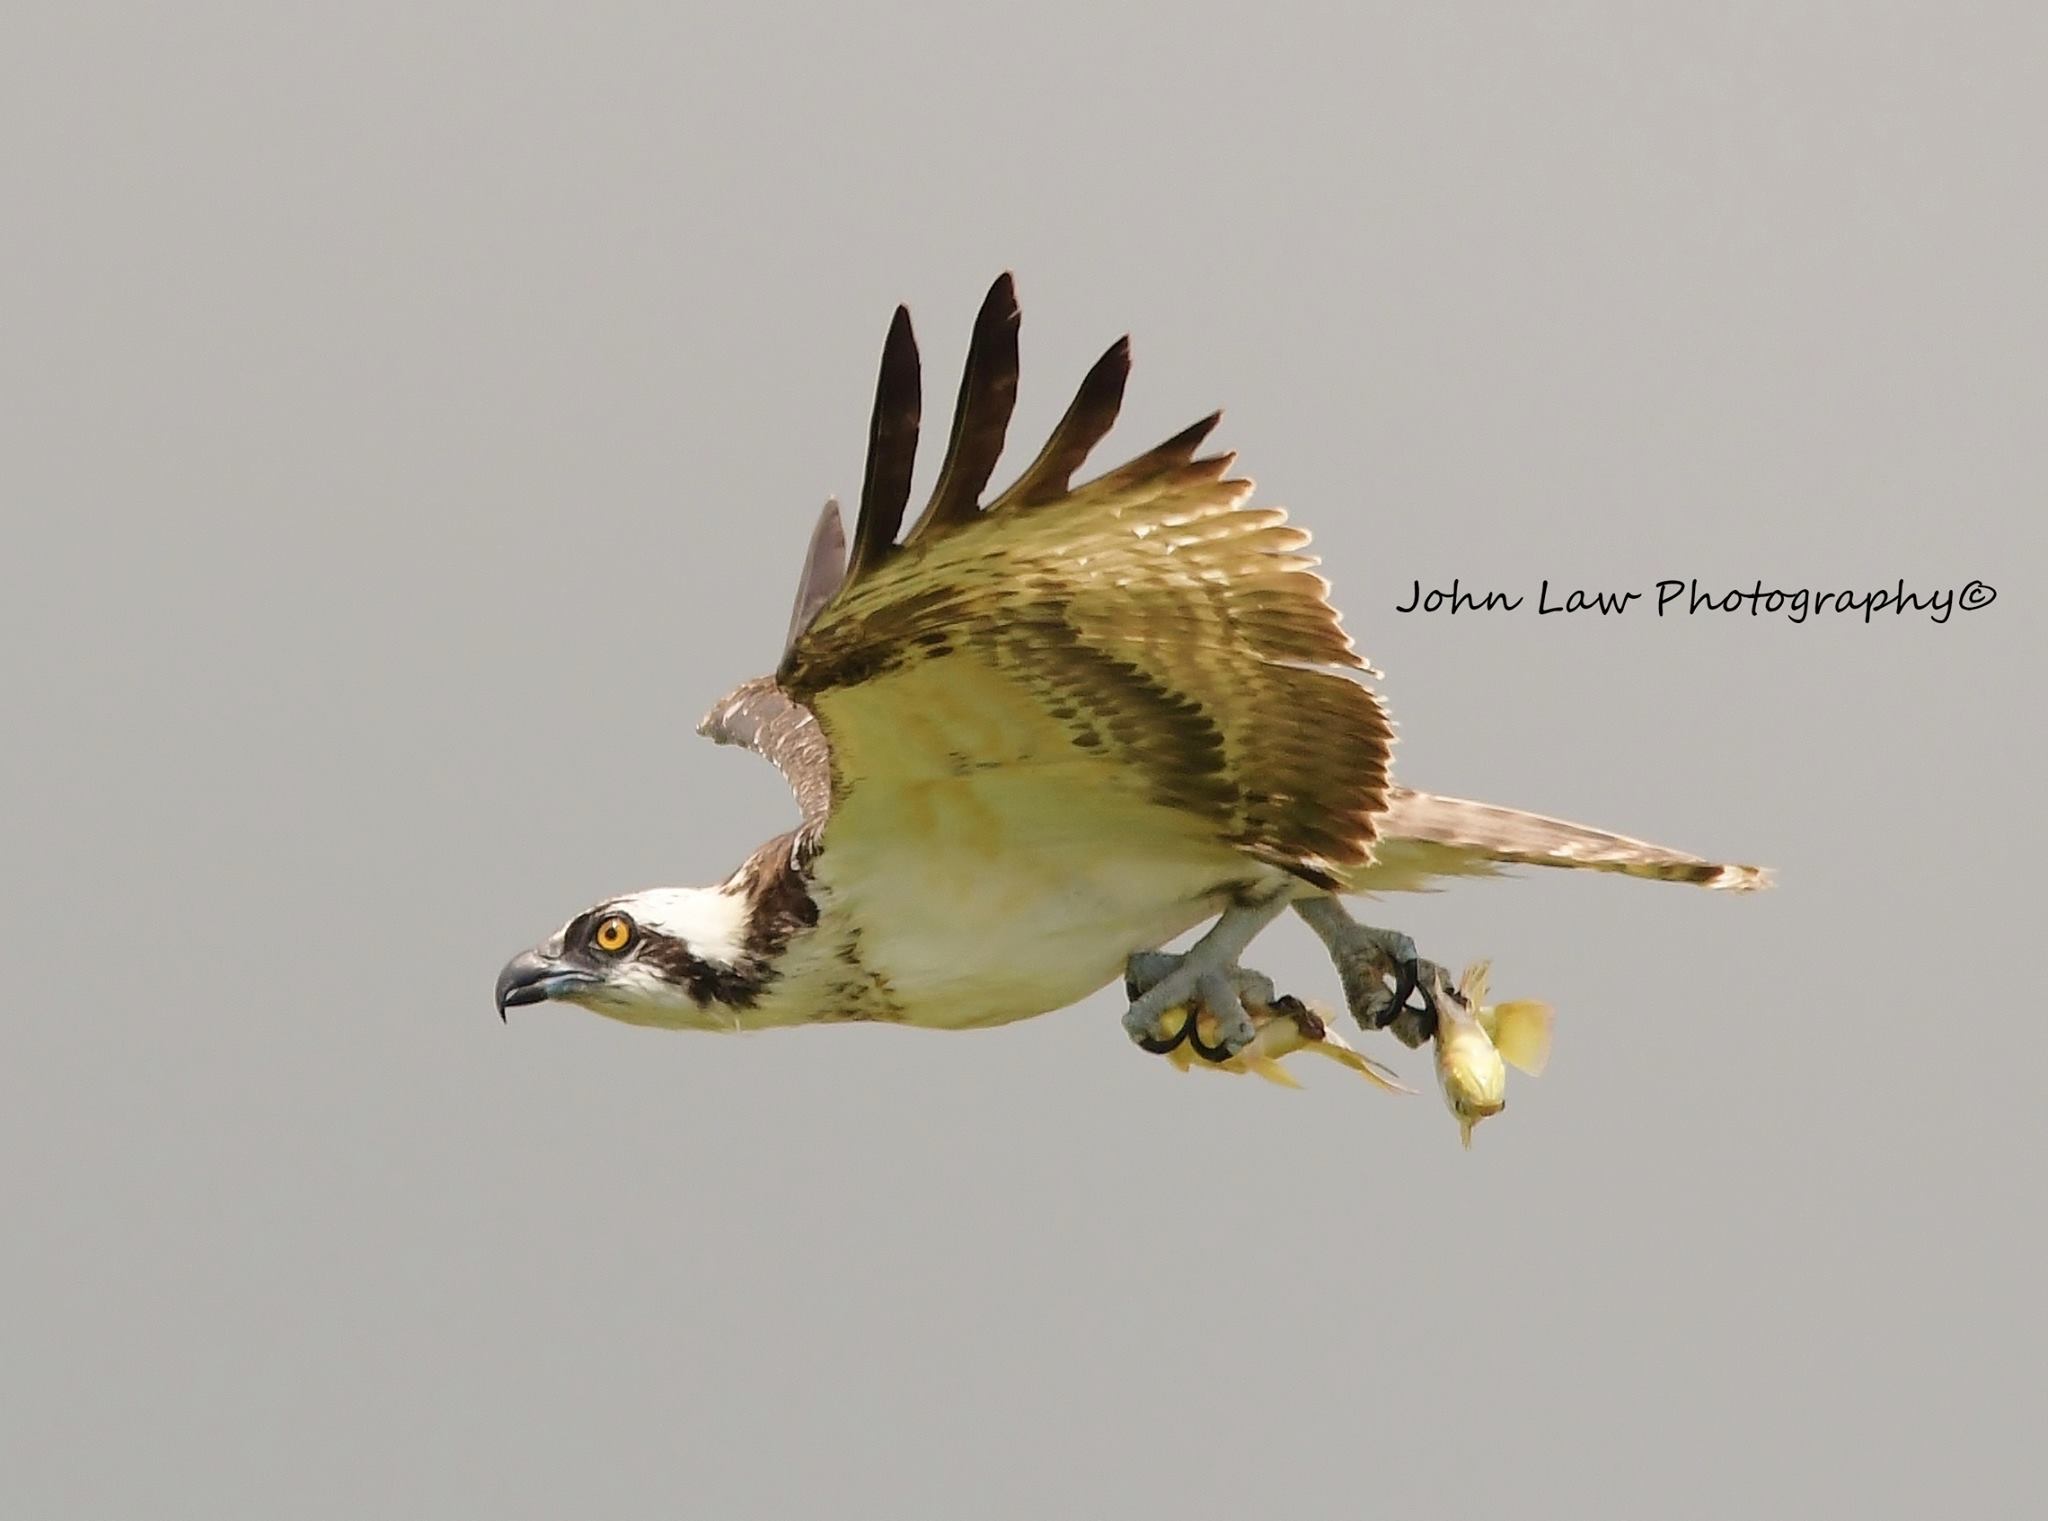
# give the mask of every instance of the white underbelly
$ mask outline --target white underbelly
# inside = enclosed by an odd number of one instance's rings
[[[815,886],[835,919],[858,926],[858,960],[882,985],[904,1022],[938,1028],[976,1028],[1027,1018],[1072,1004],[1119,976],[1130,953],[1169,941],[1222,910],[1234,887],[1277,875],[1166,810],[1134,810],[1132,803],[1061,789],[1054,809],[1030,778],[946,780],[848,802],[834,818],[817,864]]]

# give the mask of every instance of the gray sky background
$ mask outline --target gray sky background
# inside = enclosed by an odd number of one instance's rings
[[[12,1516],[762,1516],[1911,1514],[2010,1496],[2031,1471],[2042,1353],[2039,897],[2044,406],[2043,19],[2028,6],[1471,6],[1019,8],[558,7],[474,2],[343,7],[14,5],[0,35],[0,449],[8,1010],[0,1030],[0,1509]],[[1221,443],[1309,528],[1402,728],[1401,777],[1779,868],[1781,888],[1751,900],[1562,873],[1462,888],[1381,911],[1444,961],[1492,955],[1497,990],[1558,1005],[1557,1058],[1463,1154],[1436,1097],[1393,1099],[1317,1063],[1303,1093],[1178,1074],[1128,1047],[1114,996],[996,1033],[817,1030],[732,1039],[635,1031],[571,1010],[491,1011],[499,962],[605,892],[716,879],[794,814],[773,772],[690,733],[711,698],[774,660],[806,528],[825,494],[856,495],[875,361],[893,303],[911,302],[941,414],[981,291],[1010,267],[1025,306],[1019,448],[1034,448],[1101,347],[1131,331],[1137,368],[1108,464],[1223,404]],[[1927,618],[1397,616],[1411,580],[1472,586],[1995,585],[1988,610]],[[1300,992],[1333,999],[1336,979],[1299,926],[1282,926],[1249,959]]]

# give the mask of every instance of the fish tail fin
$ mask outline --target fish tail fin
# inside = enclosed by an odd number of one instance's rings
[[[1547,1002],[1520,1000],[1494,1006],[1492,1038],[1503,1060],[1531,1077],[1541,1075],[1551,1055],[1555,1018],[1553,1009]]]

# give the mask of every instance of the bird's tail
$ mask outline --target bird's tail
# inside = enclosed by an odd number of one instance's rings
[[[1507,864],[1598,870],[1740,892],[1753,891],[1770,885],[1769,870],[1755,866],[1718,863],[1687,853],[1581,825],[1506,807],[1392,788],[1386,813],[1379,818],[1380,838],[1373,863],[1352,873],[1344,883],[1344,892],[1423,890],[1434,876],[1491,875]]]

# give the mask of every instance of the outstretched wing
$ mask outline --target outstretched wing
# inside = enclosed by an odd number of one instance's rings
[[[735,745],[763,756],[778,768],[794,793],[807,831],[821,829],[830,805],[831,758],[829,745],[813,714],[780,689],[771,676],[750,679],[722,697],[699,722],[697,732],[721,744]],[[828,500],[813,530],[794,600],[785,651],[790,647],[842,585],[846,574],[846,543],[837,501]]]
[[[1018,308],[1008,274],[992,286],[976,322],[947,452],[929,506],[900,544],[920,420],[919,362],[906,310],[898,309],[883,353],[860,510],[844,581],[798,629],[772,682],[748,683],[713,711],[705,732],[762,751],[785,770],[813,822],[856,787],[911,788],[1002,768],[1056,768],[1057,787],[1087,788],[1092,815],[1122,799],[1136,828],[1163,807],[1218,840],[1326,886],[1371,857],[1377,819],[1386,806],[1391,728],[1374,694],[1341,668],[1365,672],[1303,550],[1309,538],[1277,509],[1248,507],[1251,482],[1227,476],[1232,456],[1195,457],[1218,418],[1212,415],[1133,461],[1075,488],[1069,480],[1117,417],[1130,360],[1122,339],[1097,362],[1053,435],[1015,484],[984,507],[979,500],[1001,451],[1016,392]]]
[[[1769,870],[1744,864],[1715,862],[1690,853],[1547,816],[1495,805],[1429,794],[1397,786],[1390,788],[1380,847],[1373,865],[1347,880],[1346,891],[1373,892],[1421,888],[1432,878],[1455,875],[1494,875],[1505,865],[1526,865],[1607,871],[1644,879],[1685,883],[1746,893],[1770,885]]]
[[[795,796],[807,831],[822,829],[831,803],[831,754],[829,744],[813,712],[784,693],[770,676],[749,680],[721,698],[700,723],[697,731],[722,744],[736,745],[763,756],[779,769]]]

